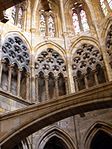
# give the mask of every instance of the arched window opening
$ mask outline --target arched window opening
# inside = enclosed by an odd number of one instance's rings
[[[84,77],[81,72],[82,71],[78,71],[77,74],[77,79],[78,85],[78,89],[81,90],[87,88],[85,86],[85,82]]]
[[[101,130],[99,130],[96,134],[92,140],[90,147],[90,149],[111,149],[112,147],[112,136],[111,136],[105,132]]]
[[[14,6],[10,8],[8,8],[8,9],[4,11],[4,18],[8,19],[12,24],[15,24],[16,12],[16,7]]]
[[[45,86],[45,78],[43,72],[41,72],[39,73],[38,84],[38,98],[39,102],[41,102],[45,100],[45,91],[46,93]]]
[[[110,8],[112,9],[112,0],[107,0],[108,3]]]
[[[74,30],[76,34],[80,32],[80,29],[78,17],[76,13],[74,11],[72,16],[73,22]]]
[[[49,140],[45,145],[44,149],[68,149],[68,148],[64,142],[60,139],[57,137],[53,137],[50,139]]]
[[[5,66],[5,70],[7,68],[8,73],[7,71],[4,75],[4,67],[3,69],[3,73],[2,77],[4,78],[4,77],[6,78],[6,74],[8,79],[7,87],[8,91],[15,95],[20,96],[23,98],[26,98],[26,92],[28,93],[29,87],[25,87],[26,83],[26,78],[25,73],[23,75],[22,68],[25,68],[25,72],[27,72],[31,71],[29,69],[29,63],[30,61],[28,49],[26,45],[22,39],[15,34],[13,34],[8,36],[7,36],[2,46],[2,60],[4,60],[6,58],[10,60],[10,62],[9,66]],[[3,84],[7,84],[5,83],[7,79],[4,80],[3,78],[4,83],[2,82],[1,82],[3,86],[4,86],[4,91],[6,87]],[[27,94],[28,95],[27,97],[27,99],[29,95]],[[23,89],[24,87],[24,91]]]
[[[49,73],[48,81],[48,85],[49,97],[51,99],[55,97],[55,79],[53,73]]]
[[[17,95],[17,84],[18,70],[18,66],[15,64],[12,69],[11,82],[11,93],[15,95]]]
[[[97,74],[97,76],[99,84],[106,82],[106,79],[104,71],[102,67],[100,66],[102,65],[97,64],[96,68]]]
[[[92,70],[93,69],[87,68],[87,75],[88,87],[91,87],[95,85],[95,79],[94,74]]]
[[[40,16],[40,34],[41,36],[45,36],[46,30],[46,22],[45,17],[42,13]]]
[[[9,62],[7,60],[4,64],[3,62],[2,74],[1,79],[1,86],[4,91],[7,91],[8,89],[8,78],[9,66]]]
[[[81,16],[81,20],[83,28],[84,31],[88,31],[89,30],[89,26],[87,20],[86,14],[84,10],[81,10],[80,15]]]
[[[48,33],[50,37],[54,37],[55,35],[55,27],[54,18],[50,15],[48,18]]]
[[[84,32],[89,30],[89,27],[87,18],[86,13],[84,9],[83,4],[79,2],[75,2],[73,7],[72,10],[72,17],[73,25],[75,33],[76,34],[78,34],[80,32],[84,31]]]
[[[105,2],[105,0],[100,0],[101,7],[105,16],[109,13],[108,12]]]
[[[20,88],[20,96],[24,99],[26,99],[26,87],[27,89],[26,80],[26,73],[27,73],[25,69],[22,69],[24,70],[20,72],[21,74]]]
[[[103,58],[100,52],[95,46],[89,44],[83,43],[75,52],[73,58],[72,68],[73,72],[74,84],[76,91],[81,90],[86,88],[91,87],[98,84],[106,82],[105,70],[104,65]]]
[[[58,80],[58,84],[59,96],[66,95],[66,91],[65,80],[62,74],[60,72]]]
[[[4,18],[5,18],[11,22],[9,23],[13,23],[11,24],[18,26],[18,28],[22,28],[23,27],[24,19],[24,13],[26,5],[27,4],[22,3],[20,4],[19,4],[10,8],[8,8],[8,9],[4,11]]]
[[[48,36],[53,37],[55,36],[55,25],[54,16],[51,15],[51,12],[46,12],[48,13],[44,12],[44,14],[42,10],[42,13],[40,15],[40,35],[44,37],[44,36]]]
[[[47,100],[50,99],[56,98],[63,95],[67,94],[68,89],[67,76],[66,68],[66,64],[64,60],[60,54],[56,51],[51,48],[47,48],[49,49],[43,51],[39,54],[35,63],[35,74],[36,78],[35,80],[36,86],[36,99],[40,101],[47,99]],[[40,76],[40,72],[42,73]],[[46,74],[46,76],[43,75]],[[38,87],[37,85],[38,83]],[[39,96],[39,100],[38,98]]]

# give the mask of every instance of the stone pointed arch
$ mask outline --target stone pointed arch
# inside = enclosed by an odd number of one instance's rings
[[[87,36],[81,36],[81,37],[74,39],[73,39],[70,49],[71,54],[73,54],[75,51],[80,45],[85,43],[90,44],[96,47],[96,48],[100,49],[100,45],[98,41],[98,40],[95,39],[95,38]]]
[[[69,135],[68,133],[67,133],[63,130],[56,126],[53,126],[49,128],[42,133],[38,143],[36,146],[37,146],[36,149],[43,149],[46,144],[52,137],[56,137],[60,139],[61,141],[62,139],[62,142],[66,145],[68,149],[76,149],[76,145],[75,145],[73,140],[72,139]]]
[[[25,44],[26,45],[27,45],[29,51],[33,51],[32,50],[30,43],[31,42],[29,42],[27,37],[24,37],[26,36],[21,33],[22,32],[16,31],[11,31],[7,32],[1,35],[3,36],[2,39],[2,44],[4,42],[5,38],[6,38],[11,35],[15,34],[19,36],[17,37],[20,37],[23,41]]]
[[[28,71],[26,72],[30,71],[29,69],[30,57],[30,53],[29,49],[31,49],[29,44],[28,43],[26,39],[23,35],[18,32],[16,32],[10,31],[12,32],[8,32],[5,36],[2,44],[2,60],[3,58],[8,56],[11,60],[12,65],[14,63],[16,63],[21,69],[24,68]]]
[[[48,48],[51,48],[58,52],[62,57],[65,61],[65,57],[66,53],[65,50],[58,44],[54,42],[50,41],[45,41],[41,43],[40,43],[37,45],[36,46],[34,49],[34,53],[37,53],[35,55],[35,59],[39,53],[40,54],[43,50],[44,50]]]
[[[107,36],[107,34],[111,25],[112,25],[112,17],[110,17],[106,19],[104,24],[102,28],[101,35],[101,36],[104,40],[104,42]]]
[[[112,126],[111,126],[108,124],[104,122],[98,121],[94,123],[87,131],[86,135],[84,137],[84,148],[86,149],[90,149],[90,145],[92,141],[92,140],[96,134],[97,132],[102,131],[111,136],[112,136]]]

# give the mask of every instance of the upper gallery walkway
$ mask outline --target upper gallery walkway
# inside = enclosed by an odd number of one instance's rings
[[[7,149],[10,145],[10,147],[15,144],[19,141],[37,131],[40,129],[53,123],[73,115],[80,114],[90,111],[106,108],[112,108],[112,82],[109,82],[102,85],[101,85],[76,93],[61,97],[58,99],[47,101],[38,104],[32,105],[29,106],[0,116],[0,144],[2,149]]]

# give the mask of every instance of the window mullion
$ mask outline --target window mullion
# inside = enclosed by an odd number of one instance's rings
[[[83,28],[83,26],[81,21],[80,10],[77,10],[77,14],[79,23],[80,30],[83,31],[84,31]]]
[[[104,0],[104,3],[106,7],[108,12],[110,13],[111,11],[111,9],[108,2],[106,1],[108,0]]]
[[[46,31],[45,36],[49,36],[48,25],[48,15],[46,15]]]

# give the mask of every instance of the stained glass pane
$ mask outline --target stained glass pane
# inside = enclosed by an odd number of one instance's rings
[[[101,7],[105,16],[106,16],[108,12],[106,6],[104,2],[104,0],[100,0]]]
[[[46,28],[46,23],[45,18],[43,14],[41,14],[40,17],[40,34],[41,36],[45,36]]]
[[[85,31],[89,30],[89,25],[88,24],[86,15],[84,10],[81,10],[80,14],[81,18],[82,25],[83,27],[84,32]]]
[[[48,19],[48,33],[50,37],[54,37],[55,35],[55,26],[53,17],[50,15]]]
[[[74,12],[72,17],[74,29],[76,34],[80,32],[80,28],[78,18],[77,14]]]
[[[111,9],[112,9],[112,0],[107,0],[108,3]]]

